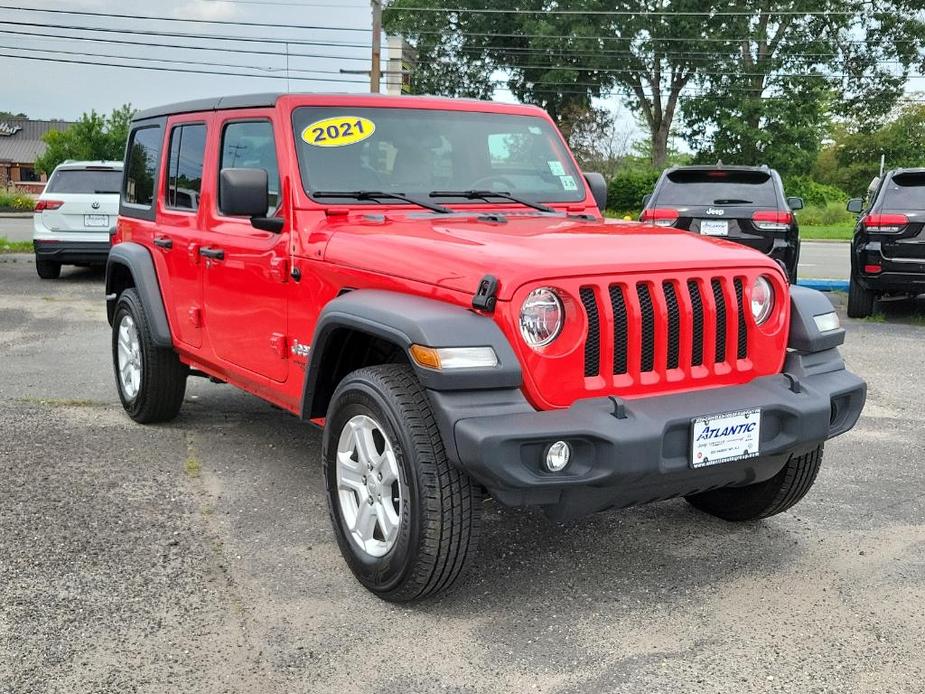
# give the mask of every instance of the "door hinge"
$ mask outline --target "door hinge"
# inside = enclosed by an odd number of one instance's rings
[[[271,337],[271,344],[274,350],[281,359],[286,359],[288,356],[288,344],[286,335],[279,333],[273,333]]]
[[[188,313],[190,321],[194,327],[198,328],[201,327],[202,320],[201,319],[201,308],[193,306],[189,309]]]
[[[270,260],[270,274],[273,279],[283,283],[287,282],[289,278],[289,263],[288,258],[282,257],[277,257]]]

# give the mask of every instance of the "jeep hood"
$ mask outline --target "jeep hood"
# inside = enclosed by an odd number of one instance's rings
[[[329,237],[324,259],[336,264],[473,293],[482,277],[489,273],[499,279],[498,299],[508,301],[516,289],[525,283],[567,277],[584,277],[656,271],[765,267],[780,274],[780,268],[763,254],[738,244],[718,239],[701,237],[690,232],[631,222],[602,223],[557,217],[506,213],[507,222],[480,221],[473,213],[448,216],[411,215],[355,216],[323,222]]]

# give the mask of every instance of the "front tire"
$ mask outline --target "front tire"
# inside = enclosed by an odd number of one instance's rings
[[[849,281],[849,291],[847,311],[847,315],[852,318],[868,318],[873,312],[875,300],[875,295],[872,291],[861,286],[857,279],[852,275]]]
[[[36,261],[35,262],[37,275],[42,279],[59,279],[61,272],[61,263],[36,257]]]
[[[789,509],[802,499],[813,485],[822,461],[824,446],[820,445],[814,449],[801,455],[791,455],[784,467],[773,477],[763,482],[742,487],[727,487],[688,496],[686,500],[697,509],[727,521],[749,521],[773,516]]]
[[[346,376],[333,395],[327,414],[324,444],[325,481],[332,525],[342,554],[358,581],[380,598],[396,603],[422,599],[454,586],[476,551],[480,527],[482,497],[480,487],[447,460],[445,450],[426,394],[409,366],[400,363],[363,368]]]
[[[112,325],[112,356],[117,387],[123,407],[132,419],[143,424],[168,421],[176,416],[182,404],[189,368],[181,363],[176,353],[171,349],[157,346],[153,341],[148,321],[140,297],[135,289],[131,288],[124,291],[117,300]]]

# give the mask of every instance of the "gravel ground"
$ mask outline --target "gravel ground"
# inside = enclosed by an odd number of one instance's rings
[[[364,592],[347,571],[329,528],[318,461],[319,434],[296,419],[228,387],[192,378],[182,415],[170,425],[140,427],[121,412],[110,368],[100,274],[67,268],[60,282],[40,282],[27,256],[5,256],[0,265],[0,693],[77,692],[642,692],[921,692],[925,675],[925,465],[925,404],[920,375],[925,358],[925,309],[898,305],[887,309],[885,321],[850,322],[846,359],[870,384],[869,405],[857,429],[827,446],[825,464],[813,492],[791,512],[760,523],[733,526],[673,501],[562,524],[549,523],[541,514],[487,506],[482,548],[469,580],[453,594],[413,607],[393,607]]]

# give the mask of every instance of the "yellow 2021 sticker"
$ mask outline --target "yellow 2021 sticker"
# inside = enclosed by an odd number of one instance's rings
[[[357,143],[371,136],[375,130],[375,123],[365,117],[351,116],[336,116],[312,122],[302,132],[302,139],[309,145],[321,147],[339,147]]]

